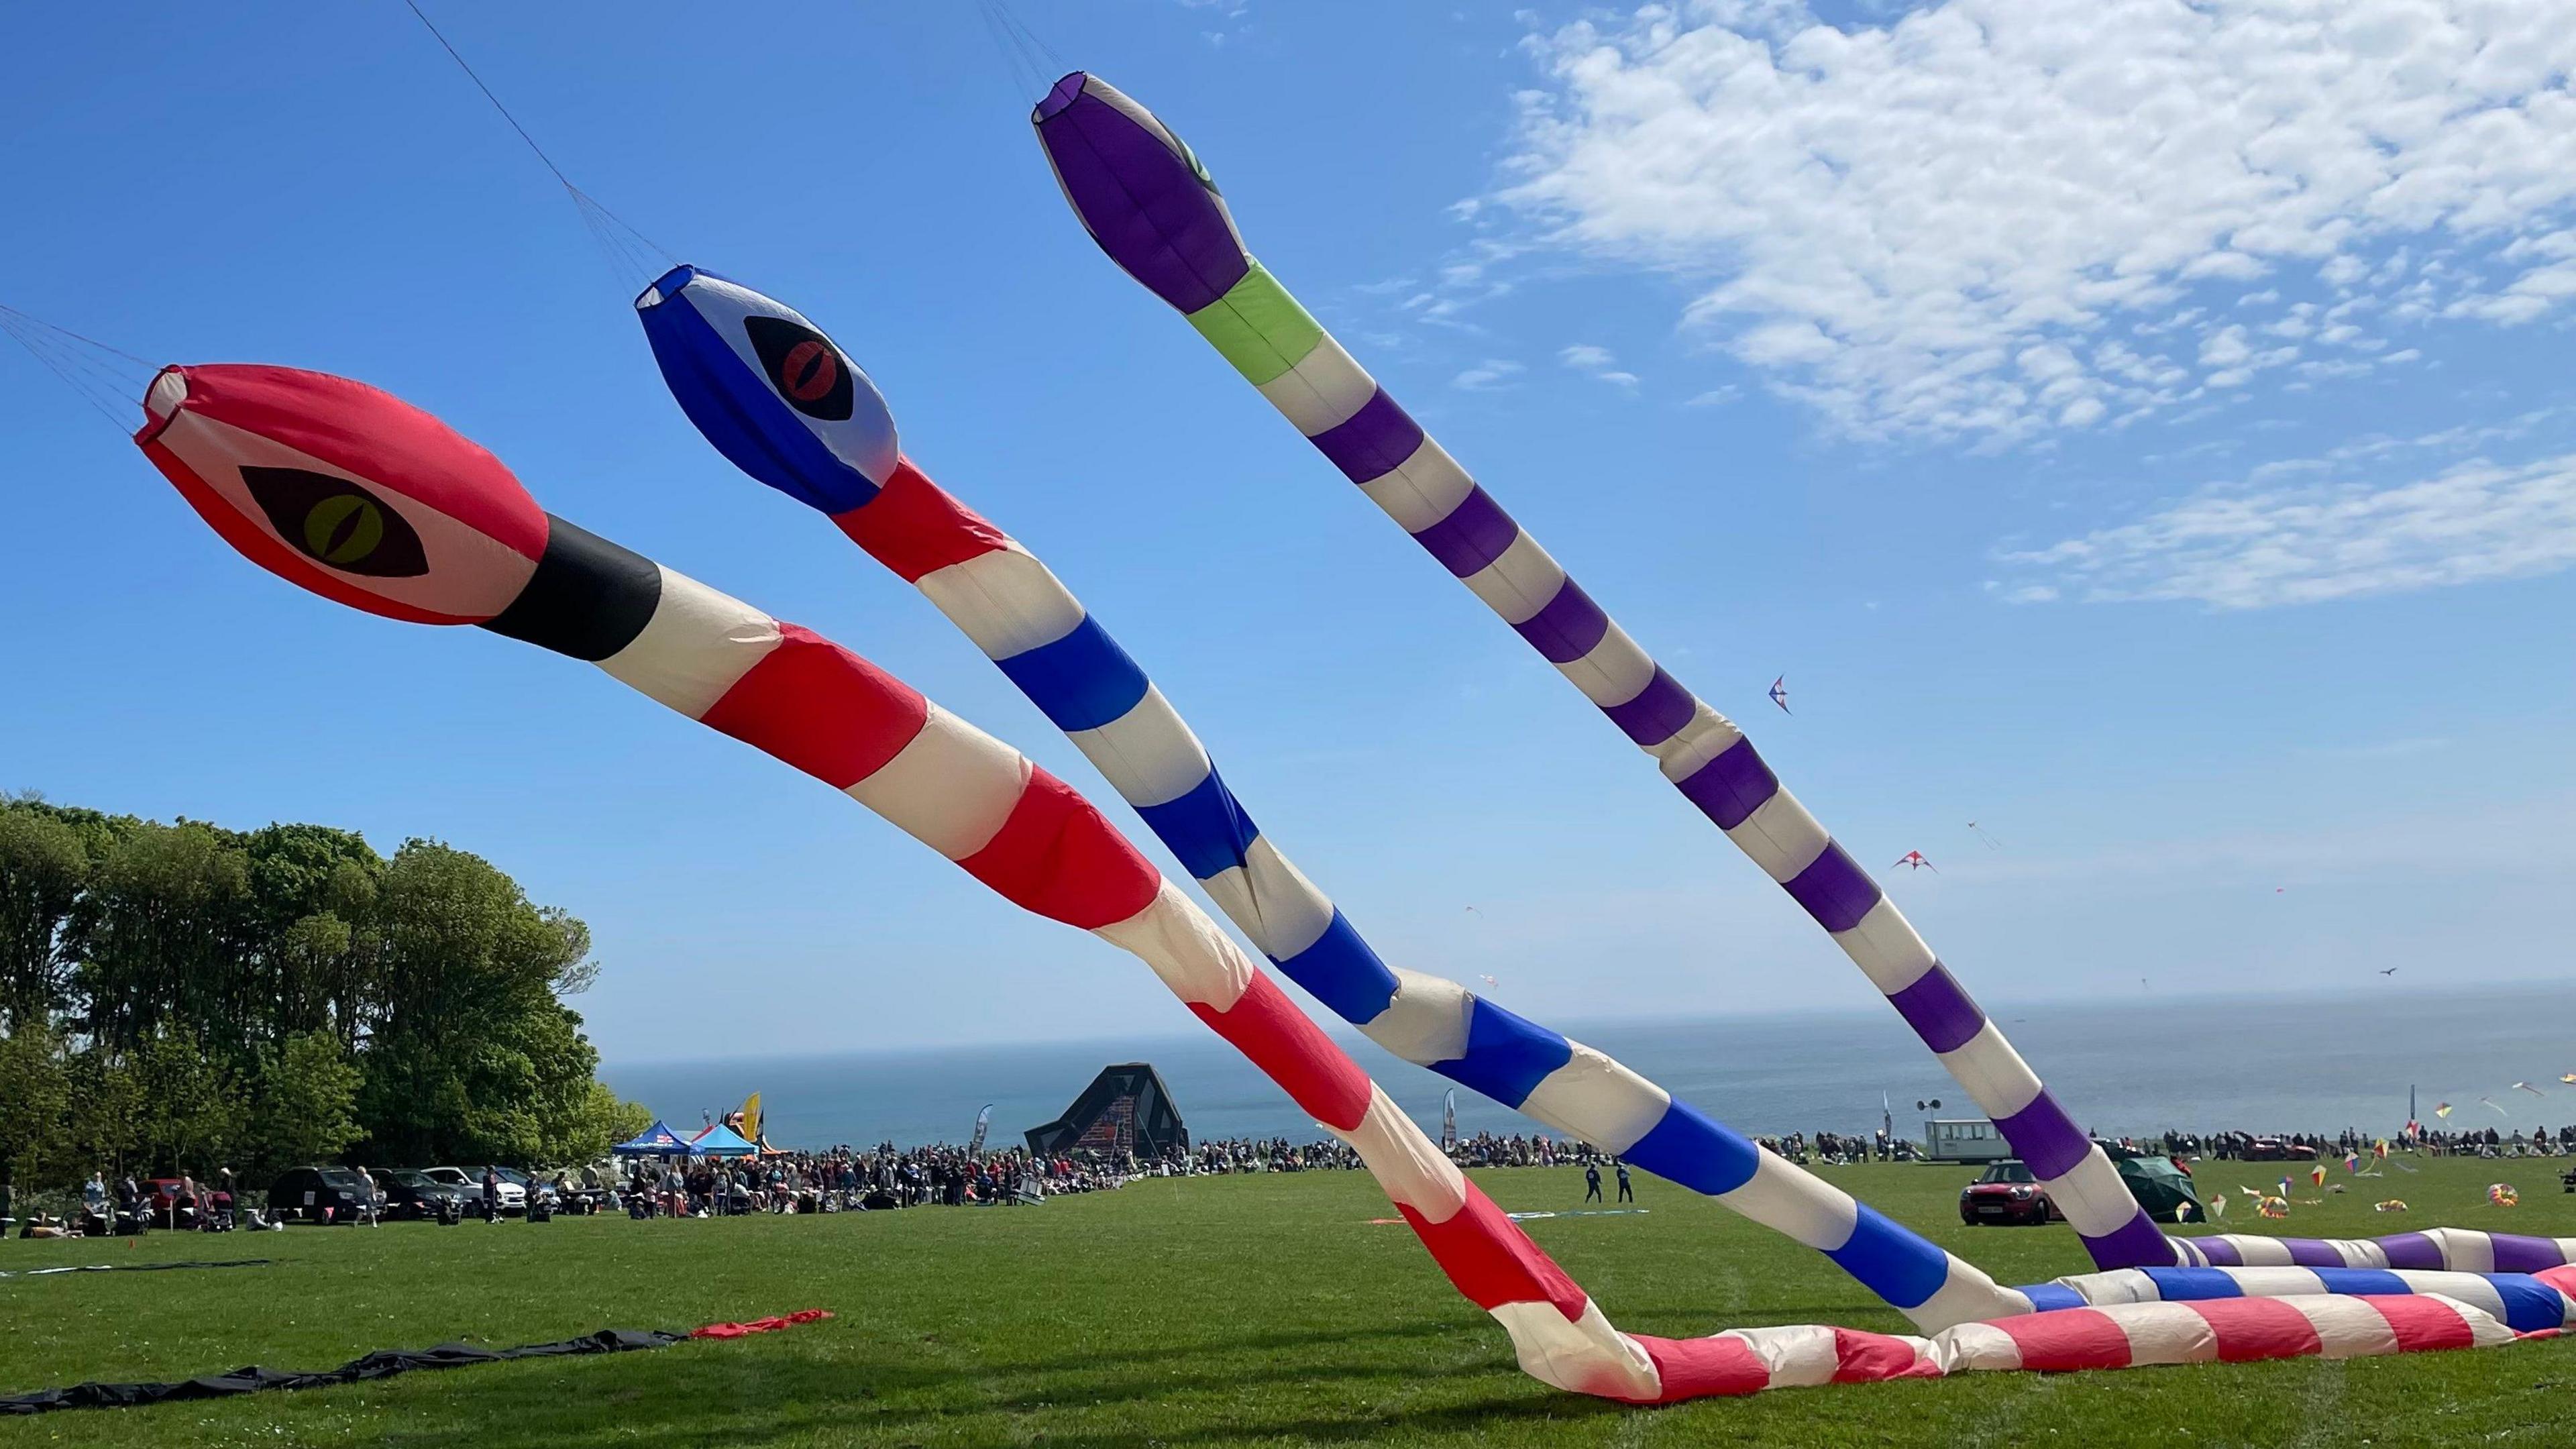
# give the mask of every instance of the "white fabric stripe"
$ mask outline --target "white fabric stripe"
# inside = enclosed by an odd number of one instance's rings
[[[1778,884],[1794,879],[1824,853],[1831,840],[1826,831],[1784,786],[1725,834]]]
[[[1758,1150],[1756,1173],[1744,1185],[1718,1196],[1718,1200],[1749,1218],[1818,1250],[1837,1249],[1848,1242],[1857,1222],[1857,1206],[1848,1195],[1811,1174],[1797,1169],[1766,1150]]]
[[[1124,717],[1090,730],[1066,732],[1065,737],[1098,768],[1121,797],[1138,808],[1163,804],[1187,794],[1207,778],[1213,767],[1207,752],[1157,688],[1150,684],[1144,697]]]
[[[1831,1382],[1839,1367],[1838,1341],[1834,1329],[1820,1325],[1782,1325],[1751,1329],[1730,1330],[1717,1336],[1736,1338],[1744,1343],[1768,1368],[1771,1388],[1820,1386]]]
[[[1883,895],[1852,929],[1832,934],[1832,939],[1883,994],[1891,995],[1915,983],[1938,963],[1934,953],[1907,921],[1892,900]]]
[[[2506,1318],[2506,1309],[2501,1295],[2493,1281],[2482,1275],[2442,1271],[2415,1270],[2399,1272],[2397,1276],[2414,1292],[2420,1294],[2436,1294],[2462,1302],[2501,1319]]]
[[[1553,666],[1579,689],[1595,705],[1604,708],[1627,703],[1643,691],[1652,680],[1655,667],[1651,658],[1614,622],[1609,625],[1602,639],[1583,657]]]
[[[1392,968],[1400,984],[1386,1009],[1361,1028],[1374,1043],[1407,1061],[1421,1066],[1463,1057],[1468,1039],[1468,1021],[1474,997],[1457,983],[1400,968]]]
[[[2156,1302],[2125,1305],[2113,1318],[2129,1341],[2132,1367],[2206,1362],[2216,1360],[2220,1347],[2208,1321],[2187,1304]]]
[[[1017,751],[963,721],[935,703],[929,703],[923,729],[872,775],[847,788],[851,797],[952,861],[974,854],[992,841],[1024,794],[1033,765]]]
[[[2003,1330],[1987,1323],[1973,1322],[1959,1325],[1942,1332],[1933,1344],[1936,1359],[1948,1373],[1975,1371],[2017,1371],[2023,1366],[2018,1343]]]
[[[1357,1128],[1334,1134],[1356,1151],[1392,1201],[1414,1209],[1430,1222],[1443,1223],[1454,1217],[1464,1206],[1466,1182],[1459,1170],[1431,1143],[1425,1134],[1373,1082],[1371,1099]]]
[[[1093,933],[1141,958],[1183,1002],[1207,1005],[1218,1012],[1230,1009],[1248,987],[1256,968],[1241,949],[1180,892],[1169,879],[1163,879],[1154,900],[1128,920],[1097,928]]]
[[[2291,1262],[2290,1250],[2278,1239],[2259,1235],[2231,1236],[2232,1243],[2248,1267],[2289,1266]]]
[[[1678,784],[1744,738],[1742,731],[1731,721],[1695,696],[1693,717],[1667,739],[1647,748],[1668,781]]]
[[[1334,909],[1328,898],[1265,840],[1258,837],[1245,849],[1245,865],[1228,869],[1200,883],[1222,911],[1239,926],[1264,953],[1282,961],[1301,953],[1321,937],[1330,924]]]
[[[2088,1305],[2105,1306],[2114,1304],[2161,1301],[2161,1293],[2153,1278],[2141,1269],[2120,1269],[2093,1273],[2063,1276],[2053,1280],[2054,1285],[2072,1291]]]
[[[2078,1163],[2060,1178],[2042,1180],[2051,1200],[2077,1234],[2092,1236],[2105,1235],[2127,1224],[2140,1209],[2103,1151],[2094,1145]]]
[[[2374,1242],[2363,1240],[2338,1240],[2329,1240],[2330,1245],[2343,1257],[2345,1267],[2383,1269],[2388,1266],[2384,1249]]]
[[[1952,1255],[1949,1276],[1929,1299],[1904,1313],[1919,1327],[1932,1332],[1954,1329],[1973,1321],[2022,1315],[2034,1310],[2027,1294],[1995,1284],[1986,1274]]]
[[[1558,595],[1567,580],[1563,571],[1525,530],[1490,564],[1460,581],[1504,621],[1518,626],[1537,614]]]
[[[702,716],[781,641],[780,625],[774,619],[751,606],[660,565],[660,600],[642,632],[615,654],[597,663],[605,673],[693,720]]]
[[[2245,1268],[2226,1270],[2249,1297],[2280,1298],[2314,1296],[2325,1293],[2322,1281],[2312,1269],[2293,1266],[2249,1266]]]
[[[1992,1117],[2007,1117],[2019,1112],[2035,1101],[2042,1091],[2042,1083],[2008,1043],[1992,1020],[1987,1020],[1973,1037],[1949,1053],[1936,1053],[1936,1058],[1978,1105]]]
[[[1015,544],[922,575],[915,586],[989,657],[1000,661],[1065,637],[1086,617],[1080,603],[1042,563]]]
[[[2384,1355],[2398,1351],[2395,1333],[2383,1315],[2365,1301],[2354,1297],[2320,1295],[2282,1298],[2311,1322],[2318,1332],[2321,1343],[2320,1357],[2331,1359]]]
[[[1666,1091],[1599,1051],[1571,1041],[1572,1055],[1567,1063],[1540,1080],[1518,1108],[1524,1114],[1613,1155],[1624,1154],[1663,1118],[1672,1100]]]
[[[1403,463],[1388,473],[1358,487],[1408,533],[1416,533],[1446,518],[1475,487],[1472,478],[1427,433],[1418,449]]]
[[[1533,1378],[1567,1391],[1613,1398],[1651,1400],[1661,1395],[1660,1377],[1642,1347],[1616,1330],[1588,1298],[1582,1316],[1569,1322],[1553,1305],[1543,1302],[1501,1304],[1488,1311],[1511,1337],[1519,1367]]]
[[[2447,1228],[2436,1228],[2426,1232],[2441,1251],[2445,1267],[2451,1270],[2484,1273],[2495,1271],[2493,1243],[2488,1234],[2482,1231]]]
[[[1350,419],[1378,389],[1375,382],[1328,333],[1287,372],[1257,387],[1264,397],[1305,436],[1312,437]]]

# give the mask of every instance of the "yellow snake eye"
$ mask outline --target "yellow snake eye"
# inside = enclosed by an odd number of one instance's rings
[[[245,465],[240,468],[243,483],[282,539],[311,559],[340,572],[371,577],[414,577],[427,572],[427,559],[419,537],[402,515],[360,485],[343,478],[297,468]]]

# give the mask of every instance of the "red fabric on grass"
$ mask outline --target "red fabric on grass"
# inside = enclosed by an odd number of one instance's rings
[[[833,1314],[823,1309],[805,1309],[781,1316],[773,1316],[745,1322],[724,1322],[709,1324],[692,1331],[688,1336],[693,1339],[732,1339],[754,1334],[778,1331],[793,1326],[831,1318]]]

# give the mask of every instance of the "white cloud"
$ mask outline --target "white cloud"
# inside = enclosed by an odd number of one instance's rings
[[[1545,221],[1553,244],[1709,280],[1686,314],[1736,356],[1855,433],[2005,436],[2151,414],[2195,396],[2194,377],[2213,368],[2237,384],[2298,354],[2258,348],[2251,335],[2388,346],[2364,313],[2415,326],[2446,315],[2492,324],[2529,321],[2576,300],[2575,26],[2561,0],[1946,0],[1884,24],[1834,28],[1790,0],[1701,0],[1639,7],[1626,22],[1578,22],[1528,42],[1551,83],[1528,94],[1506,202]],[[2078,365],[2042,378],[2021,360],[2049,347]],[[2209,302],[2247,319],[2216,330],[2200,320]],[[2282,301],[2304,291],[2336,306],[2311,323],[2316,304]],[[2508,281],[2482,275],[2499,258],[2519,269]]]
[[[2476,458],[2415,480],[2391,485],[2316,481],[2347,462],[2408,447],[2443,447],[2465,429],[2400,444],[2378,439],[2323,459],[2270,464],[2236,487],[2208,489],[2143,521],[2097,531],[2038,550],[2005,553],[2003,561],[2048,575],[2052,581],[2023,588],[2015,601],[2041,601],[2064,589],[2090,601],[2195,600],[2228,610],[2316,602],[2547,573],[2576,565],[2576,453],[2507,466]]]
[[[1475,366],[1460,373],[1452,380],[1452,385],[1458,389],[1470,391],[1490,391],[1504,386],[1517,374],[1524,371],[1522,364],[1502,359],[1486,359]]]
[[[1559,354],[1562,365],[1588,374],[1599,380],[1623,387],[1633,388],[1641,381],[1636,374],[1615,368],[1615,357],[1608,349],[1591,343],[1566,346]]]

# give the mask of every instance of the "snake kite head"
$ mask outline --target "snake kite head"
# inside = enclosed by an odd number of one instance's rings
[[[265,365],[215,364],[164,368],[142,400],[147,419],[134,441],[213,529],[250,561],[312,592],[364,611],[412,622],[477,625],[500,615],[525,589],[548,545],[549,519],[505,465],[433,416],[374,387],[328,374]]]
[[[1031,119],[1064,195],[1096,242],[1120,267],[1176,309],[1192,314],[1222,296],[1249,271],[1250,259],[1218,189],[1193,151],[1152,113],[1098,77],[1076,71],[1064,77],[1034,109]]]

